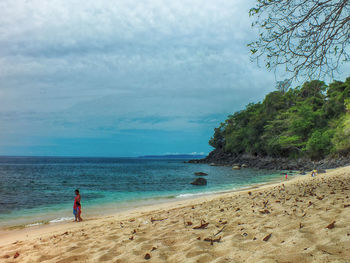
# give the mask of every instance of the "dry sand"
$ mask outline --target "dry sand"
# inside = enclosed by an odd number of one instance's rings
[[[184,262],[318,262],[350,262],[350,166],[331,171],[313,178],[307,175],[289,181],[249,190],[206,197],[169,204],[164,204],[85,221],[80,223],[67,223],[0,232],[0,262]],[[151,259],[144,259],[147,253]],[[202,228],[194,229],[202,224]]]

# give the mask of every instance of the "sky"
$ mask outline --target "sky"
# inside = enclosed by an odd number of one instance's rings
[[[258,101],[275,88],[275,82],[280,78],[249,61],[249,50],[245,45],[256,38],[256,32],[252,29],[248,11],[254,4],[254,0],[176,0],[93,0],[2,0],[0,4],[1,13],[0,20],[0,155],[79,156],[135,156],[151,154],[196,153],[206,154],[213,149],[207,144],[214,130],[229,114],[242,109],[249,103]]]

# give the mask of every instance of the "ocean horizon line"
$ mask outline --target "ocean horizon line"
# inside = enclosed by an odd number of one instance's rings
[[[199,157],[204,157],[208,155],[206,154],[162,154],[156,155],[150,154],[148,155],[128,156],[94,156],[74,155],[0,155],[0,158],[92,158],[90,159],[97,158],[102,158],[111,159],[115,158],[124,159],[132,159],[153,158],[158,158],[156,157],[162,158],[167,157],[172,158],[170,157],[175,157],[179,158],[180,156],[189,157],[194,157],[198,156]]]

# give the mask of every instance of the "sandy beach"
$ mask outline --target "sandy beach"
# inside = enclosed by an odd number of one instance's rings
[[[346,262],[350,262],[350,166],[329,171],[316,177],[302,176],[293,179],[242,191],[209,196],[166,204],[155,205],[100,218],[90,218],[80,223],[73,222],[54,224],[4,231],[0,232],[0,262],[212,262]]]

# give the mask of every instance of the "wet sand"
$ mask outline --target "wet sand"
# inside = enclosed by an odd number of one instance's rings
[[[242,191],[202,197],[195,199],[150,206],[99,218],[92,218],[80,223],[60,223],[0,232],[0,262],[218,262],[350,262],[350,166],[329,171],[314,178],[307,175],[290,180]]]

